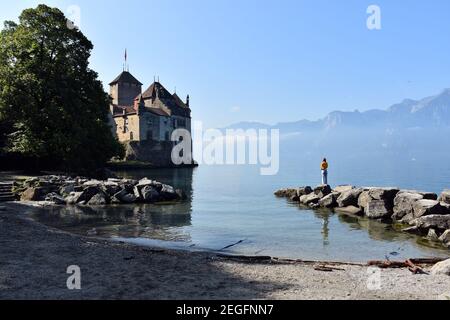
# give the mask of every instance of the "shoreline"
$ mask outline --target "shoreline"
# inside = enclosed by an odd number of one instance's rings
[[[18,203],[4,203],[5,210],[0,212],[0,253],[3,258],[0,264],[0,299],[173,299],[177,300],[194,299],[402,299],[440,299],[444,293],[450,295],[450,276],[413,275],[407,268],[391,269],[380,269],[381,288],[377,290],[368,289],[368,266],[351,263],[339,263],[339,267],[327,272],[316,267],[333,267],[333,262],[282,261],[275,263],[266,259],[248,261],[206,252],[191,252],[169,249],[145,247],[106,239],[90,238],[51,228],[33,220],[24,213],[26,206]],[[80,265],[82,290],[68,290],[66,286],[67,277],[66,268],[71,265]]]

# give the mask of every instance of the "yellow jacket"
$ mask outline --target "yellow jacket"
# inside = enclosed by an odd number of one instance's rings
[[[324,161],[321,163],[321,170],[327,170],[328,168],[328,163]]]

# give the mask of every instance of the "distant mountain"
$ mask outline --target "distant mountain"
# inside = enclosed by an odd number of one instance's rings
[[[450,127],[450,89],[447,89],[437,95],[418,100],[406,99],[400,103],[393,105],[385,110],[371,110],[363,112],[356,111],[352,112],[336,111],[330,113],[322,119],[316,121],[302,120],[294,122],[289,122],[279,123],[273,126],[256,122],[240,122],[227,127],[235,129],[239,128],[243,129],[256,128],[279,128],[283,133],[296,132],[304,132],[331,131],[339,129],[396,129],[429,128]]]

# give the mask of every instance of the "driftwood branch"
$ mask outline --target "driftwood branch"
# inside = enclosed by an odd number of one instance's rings
[[[229,245],[219,250],[220,251],[222,251],[237,245],[242,243],[246,240],[244,239],[245,240],[240,240],[237,242]]]

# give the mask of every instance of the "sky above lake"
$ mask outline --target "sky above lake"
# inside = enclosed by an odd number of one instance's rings
[[[385,108],[406,98],[416,99],[439,93],[442,89],[450,87],[450,18],[450,1],[446,0],[328,0],[282,0],[278,1],[244,0],[133,0],[7,1],[1,0],[0,20],[15,20],[23,9],[42,3],[57,7],[69,15],[73,15],[72,5],[80,11],[80,29],[94,44],[90,66],[97,71],[105,86],[121,72],[126,48],[130,70],[147,88],[156,76],[171,93],[176,89],[181,98],[190,93],[194,120],[202,120],[205,126],[222,126],[241,121],[258,121],[268,123],[320,118],[334,110],[366,110],[374,108]],[[381,30],[368,30],[366,22],[369,16],[367,9],[369,5],[377,5],[381,11]]]

